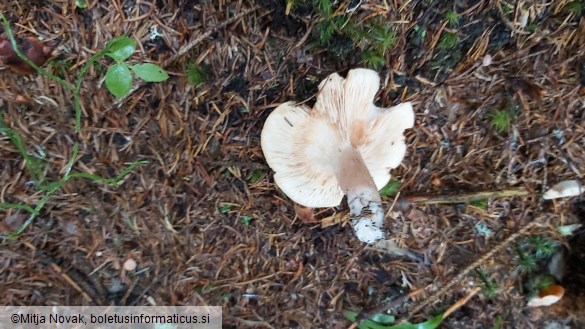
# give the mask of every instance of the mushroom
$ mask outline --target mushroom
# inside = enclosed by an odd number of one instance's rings
[[[538,295],[533,297],[529,299],[527,306],[532,307],[549,306],[561,300],[566,290],[560,285],[549,285],[539,291]]]
[[[313,108],[288,102],[280,105],[267,118],[261,134],[261,146],[267,162],[273,170],[276,184],[293,201],[304,206],[313,208],[338,206],[346,194],[353,226],[357,236],[362,242],[373,243],[385,237],[382,228],[384,221],[384,212],[378,191],[390,181],[390,169],[396,168],[402,160],[406,151],[403,132],[414,125],[414,113],[411,103],[403,103],[388,109],[375,106],[373,100],[379,88],[380,80],[377,72],[366,69],[350,70],[345,80],[336,73],[330,75],[320,84],[316,102]]]

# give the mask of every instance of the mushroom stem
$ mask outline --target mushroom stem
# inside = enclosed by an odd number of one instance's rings
[[[350,210],[350,214],[356,235],[361,241],[368,243],[373,243],[385,237],[382,228],[384,221],[384,211],[381,204],[381,198],[375,184],[363,159],[358,150],[349,145],[342,148],[339,160],[336,176],[339,184],[343,191],[347,196],[347,200]]]

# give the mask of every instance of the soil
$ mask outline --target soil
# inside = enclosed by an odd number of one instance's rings
[[[406,101],[414,102],[416,126],[406,133],[407,154],[400,167],[392,171],[393,179],[401,182],[399,198],[384,197],[384,206],[389,210],[385,229],[397,248],[386,250],[371,249],[357,240],[350,226],[302,222],[292,201],[277,188],[260,149],[260,132],[271,110],[285,101],[305,101],[311,106],[320,81],[335,71],[343,75],[351,68],[364,66],[361,46],[338,34],[333,48],[320,46],[315,25],[321,20],[312,1],[301,1],[287,14],[285,1],[91,1],[88,9],[75,8],[73,1],[7,1],[0,4],[16,36],[60,41],[45,69],[72,83],[80,67],[111,39],[125,34],[138,42],[138,50],[128,59],[132,63],[152,62],[164,66],[170,77],[167,82],[143,84],[128,97],[117,101],[107,90],[102,78],[113,61],[103,58],[86,73],[81,90],[83,109],[80,133],[74,130],[73,94],[45,76],[0,70],[0,113],[7,125],[21,136],[29,155],[43,157],[42,172],[47,183],[62,178],[76,142],[81,146],[72,170],[113,179],[133,161],[149,161],[129,173],[118,186],[78,179],[69,182],[48,201],[32,224],[15,240],[0,238],[0,305],[221,305],[225,328],[347,328],[353,326],[343,315],[343,310],[370,311],[387,301],[424,287],[422,294],[393,309],[399,319],[422,322],[465,297],[482,280],[472,271],[447,292],[430,301],[429,296],[486,253],[528,225],[532,228],[518,236],[543,235],[567,249],[566,297],[554,308],[530,309],[513,242],[482,263],[480,269],[497,286],[494,296],[484,289],[445,320],[441,328],[541,328],[555,322],[575,328],[583,327],[583,232],[578,230],[573,237],[560,236],[555,228],[584,221],[572,198],[546,201],[538,195],[560,180],[582,179],[585,172],[585,19],[570,2],[523,1],[513,6],[503,1],[365,1],[348,17],[359,26],[378,16],[396,31],[396,44],[384,54],[384,66],[377,69],[383,82],[375,104],[387,107]],[[35,206],[42,198],[20,152],[7,136],[0,135],[0,202]],[[410,204],[405,200],[414,195],[434,196],[525,188],[530,195],[488,199],[485,204]],[[0,209],[0,233],[9,234],[27,219],[26,210]],[[205,81],[197,86],[189,85],[185,69],[194,63],[207,70]],[[493,125],[494,112],[505,108],[515,113],[509,125],[501,132]],[[442,33],[455,33],[460,40],[451,50],[438,47]],[[344,205],[314,212],[318,220],[348,211]],[[212,32],[171,63],[168,59],[205,32]],[[332,7],[338,16],[356,1],[340,1]],[[239,12],[256,9],[223,27],[214,28]],[[449,26],[445,14],[454,10],[460,16],[457,25]],[[122,266],[130,258],[138,264],[130,273]],[[428,301],[428,305],[413,315],[408,311]]]

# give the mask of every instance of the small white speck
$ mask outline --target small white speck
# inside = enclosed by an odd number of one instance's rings
[[[483,57],[482,62],[482,66],[486,67],[489,66],[492,62],[492,56],[488,54],[487,54]]]
[[[152,26],[150,29],[150,40],[152,41],[157,38],[162,36],[162,35],[158,30],[158,26]]]

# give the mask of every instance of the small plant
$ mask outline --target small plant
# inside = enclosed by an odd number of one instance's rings
[[[333,3],[329,0],[313,0],[313,5],[316,9],[319,14],[326,19],[332,18],[333,14]]]
[[[87,0],[75,0],[75,4],[77,8],[84,9],[86,9],[88,6]]]
[[[518,258],[518,265],[520,269],[521,272],[525,273],[529,273],[534,272],[538,268],[537,264],[537,260],[534,256],[534,255],[527,253],[523,248],[518,245],[517,244],[515,248]]]
[[[362,62],[369,67],[373,68],[374,69],[379,69],[385,65],[385,60],[384,56],[375,51],[367,50],[362,53]]]
[[[583,1],[581,0],[574,0],[576,1],[572,1],[565,5],[566,6],[562,9],[565,10],[570,14],[574,15],[573,16],[578,18],[582,16],[584,11],[583,8]]]
[[[326,45],[332,40],[336,33],[340,33],[339,32],[344,23],[345,18],[342,16],[336,16],[338,17],[333,17],[326,19],[321,22],[317,24],[316,28],[318,32],[320,41],[322,45]]]
[[[220,203],[219,210],[221,214],[226,214],[230,212],[232,208],[232,205],[228,203]]]
[[[447,32],[442,34],[439,40],[438,47],[443,50],[448,50],[452,49],[456,47],[459,41],[459,38],[457,34],[449,32]]]
[[[503,109],[495,111],[491,115],[491,123],[498,133],[503,133],[507,131],[511,125],[514,118],[514,114],[511,110],[507,109]]]
[[[349,320],[357,323],[357,327],[361,329],[437,329],[444,319],[444,315],[440,314],[425,322],[414,324],[406,321],[395,324],[395,317],[384,314],[377,314],[368,319],[365,319],[358,323],[357,322],[358,313],[351,311],[344,311],[344,316]],[[377,322],[379,321],[385,321],[383,322]]]
[[[359,27],[351,21],[351,16],[334,14],[333,3],[331,0],[313,0],[313,6],[317,15],[320,19],[315,28],[317,36],[317,40],[316,44],[321,47],[325,47],[333,54],[338,57],[344,57],[351,53],[356,46],[362,49],[361,55],[363,64],[374,69],[379,69],[385,65],[387,51],[393,47],[396,41],[397,34],[386,21],[379,19],[374,19],[361,22]]]
[[[136,50],[136,43],[133,39],[123,36],[114,39],[109,42],[104,49],[103,54],[113,59],[116,63],[108,68],[105,78],[105,84],[109,91],[115,96],[119,98],[125,96],[131,89],[133,81],[133,73],[138,77],[147,82],[159,82],[167,80],[169,76],[160,66],[151,63],[147,63],[130,65],[125,62]]]
[[[205,73],[203,69],[193,62],[192,62],[187,65],[187,67],[185,72],[186,74],[188,83],[195,87],[196,87],[205,82],[207,74]]]
[[[252,217],[248,215],[244,215],[241,217],[241,221],[244,226],[250,226],[252,221]]]
[[[263,171],[259,170],[253,170],[247,178],[248,183],[252,184],[257,182],[264,176]]]
[[[451,28],[454,28],[458,26],[459,22],[459,18],[458,14],[454,11],[450,11],[446,13],[445,18]]]
[[[427,31],[425,28],[419,25],[415,25],[413,28],[414,32],[412,39],[413,44],[417,45],[421,45],[426,37]]]
[[[383,54],[395,44],[396,38],[396,32],[390,29],[388,25],[382,25],[381,23],[377,23],[373,25],[369,34],[372,39],[374,44],[373,47]]]
[[[499,288],[496,281],[489,278],[488,277],[481,269],[477,268],[475,271],[478,277],[482,283],[483,285],[483,290],[485,294],[488,298],[494,298],[497,294]]]
[[[0,116],[0,133],[7,136],[23,157],[28,172],[35,184],[36,189],[43,195],[34,208],[24,204],[0,203],[0,209],[11,209],[27,211],[29,215],[22,225],[8,235],[0,234],[0,238],[12,240],[17,238],[34,220],[49,201],[66,183],[73,179],[80,178],[103,184],[119,185],[124,177],[139,166],[149,162],[145,161],[136,161],[132,163],[113,178],[105,178],[92,174],[80,172],[73,172],[73,167],[78,159],[79,143],[74,143],[71,154],[60,179],[43,185],[44,181],[44,161],[37,157],[30,156],[20,135],[6,124],[2,116]],[[81,85],[85,74],[98,59],[107,54],[114,56],[122,57],[131,50],[126,41],[116,45],[116,40],[124,40],[119,38],[110,42],[106,48],[90,57],[77,73],[75,85],[46,71],[25,55],[21,50],[12,32],[9,22],[4,15],[0,13],[1,20],[13,51],[25,63],[41,75],[55,82],[72,93],[75,112],[74,128],[77,134],[81,131]],[[139,67],[134,68],[136,75],[148,76],[149,67]],[[129,57],[135,48],[125,57]]]
[[[13,130],[8,126],[4,120],[2,115],[0,113],[0,134],[7,136],[10,141],[17,149],[25,161],[25,166],[28,173],[33,183],[37,184],[41,184],[44,180],[44,167],[45,163],[43,158],[30,155],[29,154],[25,146],[24,142],[22,138],[17,132]]]
[[[546,257],[550,256],[554,254],[558,246],[558,242],[549,239],[541,235],[532,236],[528,237],[527,242],[527,248],[534,256],[538,261]]]

